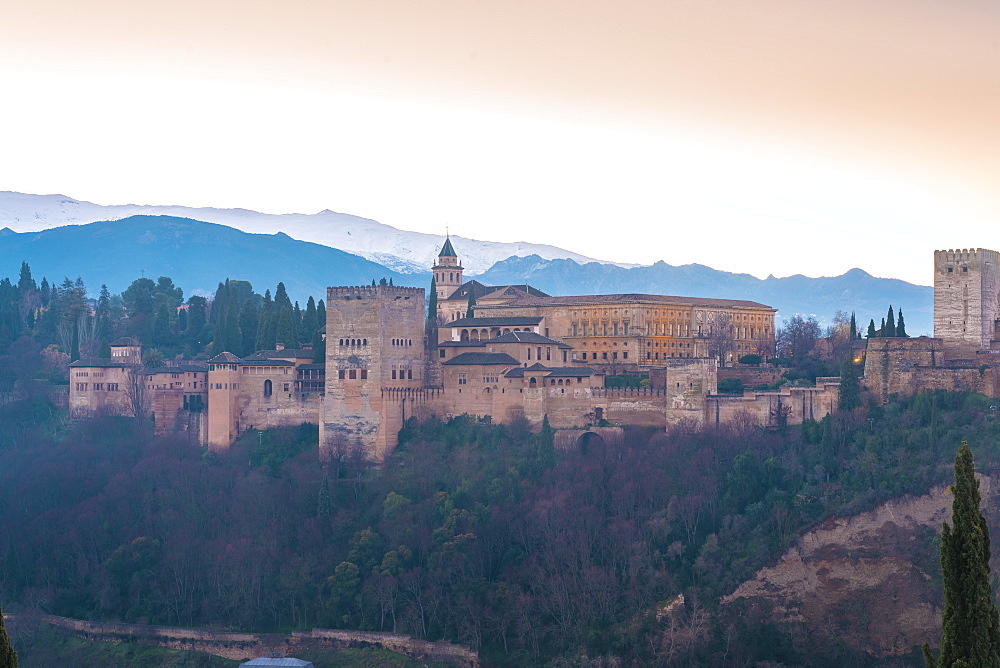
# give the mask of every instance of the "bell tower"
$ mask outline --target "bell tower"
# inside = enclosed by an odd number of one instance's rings
[[[449,298],[463,283],[463,268],[448,236],[439,254],[437,264],[432,268],[434,276],[440,316],[441,303]]]

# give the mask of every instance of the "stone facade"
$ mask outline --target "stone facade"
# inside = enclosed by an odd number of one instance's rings
[[[993,397],[1000,397],[1000,343],[997,339],[1000,293],[998,274],[1000,254],[989,249],[969,249],[934,251],[934,337],[904,338],[873,338],[868,340],[865,358],[864,384],[877,400],[884,403],[893,395],[908,395],[927,390],[973,391]]]

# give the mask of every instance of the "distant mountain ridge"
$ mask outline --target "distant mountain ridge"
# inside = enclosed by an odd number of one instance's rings
[[[314,243],[295,240],[281,232],[268,235],[246,233],[223,225],[167,216],[135,216],[121,220],[67,226],[35,232],[16,233],[7,228],[0,229],[0,276],[7,276],[16,281],[21,261],[27,261],[37,282],[44,277],[56,285],[66,278],[82,277],[91,295],[96,295],[102,283],[113,293],[121,292],[142,275],[156,280],[158,276],[170,276],[186,295],[214,293],[218,283],[226,278],[248,280],[260,294],[269,288],[273,291],[279,281],[284,282],[290,298],[304,303],[308,296],[325,299],[327,286],[354,285],[384,278],[392,279],[396,285],[423,286],[429,283],[429,275],[402,274],[358,256]]]
[[[898,279],[877,278],[860,269],[853,269],[840,276],[812,278],[799,275],[782,278],[769,277],[762,280],[748,274],[739,274],[717,270],[698,264],[675,266],[660,262],[650,266],[626,268],[595,263],[579,264],[570,260],[548,260],[537,256],[506,259],[476,279],[485,283],[500,284],[528,283],[550,294],[651,293],[683,296],[745,299],[770,305],[778,309],[780,317],[787,318],[799,313],[804,317],[815,315],[822,324],[829,324],[836,310],[855,311],[859,326],[864,331],[872,318],[878,327],[889,305],[903,309],[909,335],[930,335],[933,329],[933,287],[910,284]]]
[[[188,294],[213,292],[219,280],[244,277],[261,290],[283,280],[293,299],[324,296],[326,286],[365,283],[384,276],[399,285],[429,287],[430,269],[440,250],[441,237],[404,232],[363,218],[326,211],[312,216],[297,214],[271,216],[250,211],[136,206],[106,207],[59,196],[39,196],[0,192],[0,230],[0,275],[16,277],[21,260],[28,261],[37,280],[46,275],[53,283],[80,275],[94,294],[103,282],[118,293],[144,272],[148,276],[170,275]],[[877,278],[857,268],[837,277],[810,278],[800,275],[762,279],[694,264],[675,266],[660,262],[650,266],[625,266],[597,262],[576,254],[571,258],[525,253],[536,245],[496,244],[451,237],[468,276],[492,285],[529,283],[550,294],[648,293],[753,300],[776,307],[781,319],[796,314],[815,315],[826,326],[836,310],[855,311],[862,331],[872,318],[878,326],[889,304],[903,309],[910,335],[931,334],[933,327],[933,289],[896,279]],[[279,228],[327,234],[330,238],[348,237],[349,245],[343,248],[294,239]],[[189,216],[121,216],[131,209],[185,211]],[[190,212],[209,213],[221,220],[204,222],[190,218]],[[420,236],[423,249],[410,251],[405,246]],[[516,250],[485,267],[489,256]],[[109,221],[87,222],[92,216],[110,213]],[[486,270],[478,275],[467,270],[478,263]],[[245,233],[247,227],[263,228],[265,233]],[[352,253],[355,248],[367,248],[367,257]],[[55,221],[67,221],[62,227],[52,227]],[[222,219],[239,221],[240,225],[224,223]],[[384,243],[385,235],[397,241]]]
[[[316,214],[267,214],[249,210],[150,205],[100,205],[60,195],[38,195],[0,191],[0,228],[7,226],[18,232],[28,232],[65,226],[123,219],[136,215],[164,215],[225,225],[248,233],[267,234],[283,232],[295,239],[317,243],[358,255],[402,273],[427,273],[441,248],[445,236],[401,230],[366,218],[325,210]],[[522,242],[510,243],[477,240],[452,235],[452,239],[462,248],[462,261],[469,276],[481,273],[497,262],[512,256],[538,255],[548,259],[567,258],[586,263],[596,259],[549,245]]]

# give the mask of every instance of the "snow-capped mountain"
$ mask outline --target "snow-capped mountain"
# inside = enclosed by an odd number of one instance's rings
[[[198,208],[168,205],[100,205],[60,195],[37,195],[0,191],[0,228],[8,227],[17,232],[32,232],[63,226],[121,219],[136,215],[166,215],[226,225],[250,233],[273,234],[280,231],[295,239],[312,242],[353,253],[402,273],[426,272],[435,261],[444,240],[443,236],[401,230],[372,220],[327,210],[314,214],[268,214],[242,209]],[[537,255],[545,259],[572,259],[582,263],[598,260],[552,246],[520,242],[510,243],[484,241],[451,236],[468,276],[484,272],[497,262],[511,257]]]

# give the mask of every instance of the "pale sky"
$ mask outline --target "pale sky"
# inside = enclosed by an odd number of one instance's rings
[[[338,211],[368,217],[400,228],[486,239],[554,244],[601,259],[640,263],[702,264],[757,275],[837,275],[856,265],[877,275],[930,284],[933,249],[978,246],[1000,249],[1000,7],[994,0],[676,0],[609,2],[593,0],[253,1],[0,0],[0,190],[66,195],[103,204],[167,204],[248,208],[272,213]]]

